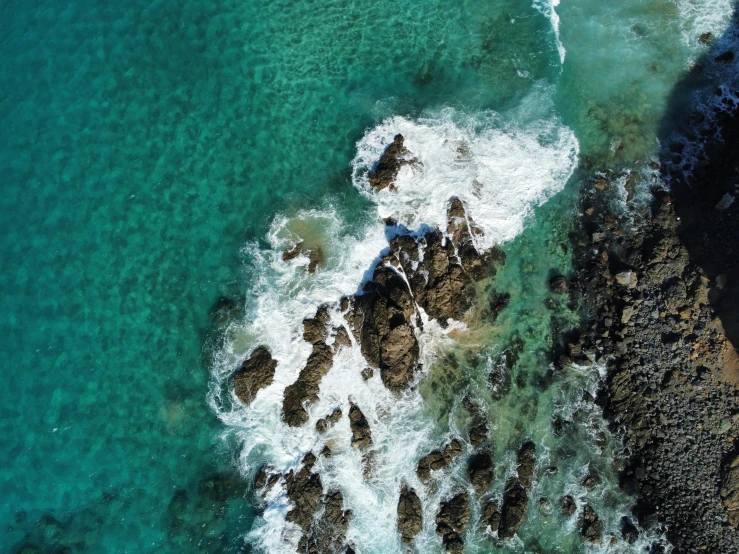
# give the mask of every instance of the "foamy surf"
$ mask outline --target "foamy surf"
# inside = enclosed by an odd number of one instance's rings
[[[360,373],[366,364],[356,340],[336,353],[332,367],[321,381],[318,401],[307,407],[308,421],[298,428],[287,427],[280,416],[284,391],[297,378],[312,349],[303,339],[302,319],[313,316],[319,304],[329,302],[332,324],[342,324],[342,315],[336,303],[341,297],[356,293],[376,259],[388,246],[383,218],[391,217],[411,230],[446,226],[446,210],[450,196],[458,196],[465,204],[473,221],[483,230],[485,246],[510,240],[520,233],[532,209],[563,188],[576,167],[579,146],[572,132],[552,117],[536,120],[524,127],[510,126],[498,114],[487,112],[469,116],[447,108],[440,113],[415,120],[399,116],[387,119],[371,130],[358,142],[353,175],[354,186],[374,202],[377,210],[362,222],[346,221],[332,208],[276,217],[267,236],[267,249],[251,243],[244,248],[251,267],[247,318],[230,326],[223,349],[215,355],[210,404],[241,442],[240,469],[250,480],[263,464],[277,474],[298,469],[305,454],[330,446],[332,457],[318,456],[315,467],[325,491],[336,488],[343,493],[344,507],[353,513],[346,537],[362,554],[402,552],[400,537],[396,530],[398,495],[402,483],[414,488],[422,501],[424,526],[415,543],[420,552],[433,552],[441,549],[434,522],[439,503],[465,484],[460,477],[463,456],[458,459],[432,490],[420,483],[415,471],[419,458],[461,433],[432,421],[416,388],[407,389],[400,397],[387,390],[377,373],[366,381]],[[266,492],[264,511],[247,538],[259,550],[274,554],[295,552],[301,531],[285,518],[291,507],[284,487],[278,484]],[[258,345],[267,346],[277,363],[273,383],[260,391],[248,407],[238,401],[228,383],[236,366]],[[402,169],[396,181],[398,191],[372,191],[368,184],[368,174],[396,133],[404,135],[407,148],[419,163]],[[442,327],[426,318],[419,338],[421,362],[426,369],[454,344],[449,333],[461,330],[460,324]],[[368,477],[362,453],[351,446],[352,434],[347,416],[352,403],[360,407],[372,430],[372,470]],[[306,271],[309,262],[304,255],[285,261],[281,253],[299,243],[323,253],[322,265],[313,276]],[[343,417],[324,433],[317,432],[316,422],[339,407]]]
[[[549,19],[555,36],[555,40],[560,59],[560,63],[564,65],[566,54],[566,50],[560,38],[560,18],[555,9],[560,4],[560,0],[534,0],[533,7]]]

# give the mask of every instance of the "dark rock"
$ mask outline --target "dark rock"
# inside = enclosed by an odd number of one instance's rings
[[[536,448],[533,442],[527,441],[522,446],[519,452],[518,459],[518,479],[521,484],[527,493],[531,491],[535,468],[535,456]]]
[[[314,274],[320,266],[325,263],[325,259],[323,251],[319,246],[308,251],[308,256],[309,260],[308,271],[309,274]]]
[[[464,549],[462,535],[468,527],[470,516],[469,496],[465,491],[456,495],[444,503],[440,504],[440,509],[436,517],[436,533],[442,536],[443,545],[448,552],[458,553],[462,553]]]
[[[497,533],[500,526],[501,516],[499,509],[498,502],[494,500],[491,500],[484,506],[481,519],[481,531],[489,533]]]
[[[440,450],[435,450],[420,459],[417,468],[417,476],[424,483],[429,481],[431,476],[431,471],[435,471],[443,469],[449,466],[455,458],[461,455],[463,451],[462,443],[458,439],[454,439]]]
[[[553,293],[560,294],[565,294],[569,292],[569,283],[567,279],[563,276],[557,276],[550,279],[549,284],[549,288]]]
[[[361,374],[362,378],[366,381],[370,379],[374,376],[374,370],[370,367],[366,367],[366,368],[362,370]]]
[[[621,533],[622,537],[627,543],[632,544],[638,540],[639,534],[637,527],[634,525],[628,517],[624,516],[621,521]]]
[[[371,431],[368,423],[364,415],[358,406],[352,403],[349,413],[349,418],[352,435],[352,446],[360,449],[361,450],[365,450],[372,445]]]
[[[332,426],[339,421],[342,416],[342,412],[340,408],[336,408],[327,417],[319,419],[316,424],[316,430],[320,433],[324,433]]]
[[[335,330],[333,347],[335,352],[342,347],[351,347],[352,343],[348,332],[346,327],[342,326]]]
[[[718,62],[725,63],[731,62],[734,60],[735,56],[734,52],[729,50],[715,57],[714,60]]]
[[[419,498],[413,489],[404,485],[401,491],[397,509],[398,522],[397,525],[397,530],[401,535],[401,539],[404,544],[408,545],[412,544],[415,537],[422,529],[422,516],[423,512],[421,503]]]
[[[322,499],[323,511],[319,519],[313,521],[308,532],[304,534],[299,543],[299,552],[307,554],[339,554],[344,552],[346,534],[352,515],[351,511],[343,509],[343,496],[341,492],[336,490],[331,490]]]
[[[491,454],[487,451],[474,454],[468,459],[468,474],[470,481],[478,495],[484,493],[490,486],[494,478],[493,464]]]
[[[323,491],[320,476],[311,472],[317,458],[310,452],[303,459],[301,468],[297,473],[289,472],[285,479],[288,499],[295,505],[287,515],[286,520],[295,523],[305,531],[309,530],[320,504]]]
[[[512,539],[525,520],[529,502],[528,493],[521,483],[516,479],[512,479],[508,483],[504,492],[499,531],[499,537],[504,540]]]
[[[236,373],[234,377],[234,391],[237,397],[243,402],[247,404],[251,403],[259,390],[268,386],[272,383],[274,377],[277,361],[273,360],[268,350],[262,346],[254,350],[249,358],[243,362],[240,368]]]
[[[283,251],[282,256],[282,260],[286,262],[295,259],[300,256],[303,251],[304,243],[301,241],[294,245],[294,246]]]
[[[314,345],[305,367],[301,371],[296,382],[286,387],[283,402],[283,420],[289,425],[295,427],[304,424],[308,418],[308,414],[305,408],[305,404],[310,404],[318,401],[318,393],[321,380],[331,368],[333,363],[333,353],[330,347],[320,341]]]
[[[575,501],[573,497],[568,495],[562,497],[561,502],[560,510],[561,514],[567,517],[570,517],[575,514],[577,510],[577,506]]]
[[[303,337],[305,341],[315,345],[320,342],[325,342],[329,334],[328,325],[330,318],[327,305],[321,305],[318,309],[314,317],[312,318],[307,318],[303,320],[303,329],[304,327]]]
[[[473,447],[478,447],[488,439],[488,428],[487,424],[483,421],[477,421],[470,426],[469,433],[470,441]]]
[[[603,529],[603,525],[600,519],[593,509],[587,504],[584,509],[583,516],[578,521],[581,535],[585,543],[600,543]]]
[[[369,176],[370,186],[374,189],[379,191],[388,188],[392,191],[395,190],[395,180],[401,168],[413,162],[404,158],[410,154],[404,147],[404,139],[402,135],[398,134],[394,138],[393,142],[386,148],[373,172]]]

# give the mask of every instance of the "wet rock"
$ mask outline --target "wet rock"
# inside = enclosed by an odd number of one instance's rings
[[[329,415],[324,418],[319,419],[316,424],[316,430],[320,433],[324,433],[331,427],[340,420],[342,416],[342,412],[340,408],[336,408]]]
[[[478,495],[483,493],[491,486],[494,477],[493,463],[491,453],[487,451],[474,454],[468,459],[468,474],[470,481]]]
[[[304,245],[304,241],[299,241],[301,242],[296,243],[293,247],[285,249],[282,254],[282,260],[286,262],[295,259],[300,256],[303,251]]]
[[[448,552],[457,553],[462,553],[464,549],[462,535],[468,527],[470,516],[469,496],[465,491],[456,495],[444,503],[440,504],[440,508],[436,518],[436,533],[442,536],[442,541],[445,548]]]
[[[624,516],[621,521],[621,533],[622,537],[627,543],[632,544],[638,540],[639,534],[637,527],[634,525],[628,517]]]
[[[562,497],[560,505],[560,510],[561,514],[567,517],[570,517],[575,514],[577,510],[577,506],[575,501],[573,497],[569,495],[566,495]]]
[[[376,167],[369,177],[370,186],[374,189],[379,191],[387,188],[392,191],[396,190],[394,182],[401,168],[405,165],[412,163],[412,161],[404,159],[410,155],[404,145],[404,137],[398,133],[394,138],[393,142],[388,146],[382,155]]]
[[[351,340],[348,332],[346,327],[342,326],[335,330],[333,347],[335,352],[342,347],[347,347],[347,348],[352,346]]]
[[[535,456],[536,448],[534,443],[530,441],[526,441],[522,446],[519,452],[518,459],[518,480],[526,492],[529,493],[532,487],[535,468]]]
[[[289,472],[285,479],[288,499],[295,505],[286,516],[287,521],[295,523],[305,531],[309,530],[320,504],[323,491],[320,476],[311,472],[317,458],[310,452],[302,459],[302,466],[297,473]]]
[[[586,505],[582,517],[578,520],[578,524],[582,538],[587,543],[600,543],[603,529],[603,525],[600,519],[593,509],[588,505]]]
[[[368,423],[364,415],[358,406],[352,402],[349,414],[350,427],[352,432],[352,446],[360,449],[361,450],[365,450],[372,445],[371,431]]]
[[[351,511],[343,509],[343,494],[337,490],[331,490],[322,499],[323,511],[319,519],[315,520],[306,534],[304,534],[299,543],[299,552],[307,554],[339,554],[344,553],[346,534],[352,515]]]
[[[277,365],[277,361],[273,360],[268,350],[263,347],[259,347],[252,352],[248,359],[244,361],[234,377],[234,391],[236,395],[240,400],[248,405],[252,402],[259,390],[268,386],[272,383]]]
[[[481,523],[481,531],[488,534],[497,533],[500,526],[501,516],[497,500],[491,500],[485,504],[482,512]]]
[[[370,367],[366,367],[366,368],[362,370],[361,374],[362,378],[366,381],[370,379],[374,376],[374,370]]]
[[[416,314],[413,298],[404,279],[394,269],[380,264],[374,271],[372,280],[365,285],[362,294],[356,297],[349,315],[349,320],[354,323],[355,336],[359,336],[362,353],[369,364],[380,368],[382,381],[390,390],[399,391],[407,387],[418,367],[419,346],[412,327]]]
[[[504,540],[512,539],[525,520],[529,502],[528,493],[521,483],[516,479],[512,479],[508,483],[504,492],[499,531],[499,537]]]
[[[455,458],[461,455],[463,451],[462,443],[458,439],[454,439],[440,450],[435,450],[430,453],[419,460],[416,473],[419,479],[425,483],[429,481],[431,476],[431,471],[437,471],[445,468],[449,466]]]
[[[725,63],[731,62],[734,60],[735,56],[734,52],[729,50],[715,57],[714,59],[716,62]]]
[[[588,465],[587,471],[581,482],[587,489],[591,490],[600,484],[600,478],[591,461]]]
[[[282,255],[282,259],[284,262],[288,262],[297,258],[302,255],[306,255],[309,261],[308,270],[309,274],[314,274],[320,265],[323,265],[324,261],[324,255],[322,249],[319,247],[308,249],[303,241],[301,241],[283,251]]]
[[[556,276],[549,280],[549,287],[550,291],[556,294],[565,294],[569,292],[569,283],[567,279],[563,276]]]
[[[305,367],[301,371],[296,382],[286,387],[283,402],[282,419],[289,425],[295,427],[303,425],[309,417],[304,404],[315,403],[318,399],[319,387],[321,380],[331,368],[333,363],[333,350],[322,341],[314,345]]]
[[[470,441],[473,447],[478,447],[488,439],[488,428],[487,424],[483,421],[477,421],[470,426],[469,433]]]
[[[308,271],[309,274],[314,274],[320,266],[324,264],[325,260],[323,251],[319,246],[308,251],[308,256],[309,260]]]
[[[303,320],[303,339],[307,342],[315,345],[321,342],[325,342],[329,334],[328,325],[330,317],[327,305],[321,305],[318,309],[314,317],[312,318],[307,318]]]
[[[422,529],[422,516],[423,512],[421,503],[419,498],[413,489],[404,485],[401,491],[397,509],[398,522],[397,525],[397,530],[401,535],[401,539],[404,544],[408,545],[412,544],[415,537]]]

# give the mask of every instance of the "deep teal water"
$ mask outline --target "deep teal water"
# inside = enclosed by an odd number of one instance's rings
[[[371,217],[366,202],[351,185],[349,165],[364,131],[389,115],[415,116],[447,105],[472,114],[484,109],[513,110],[536,87],[552,88],[554,110],[576,133],[585,156],[601,156],[619,168],[648,153],[665,98],[695,50],[680,35],[685,25],[675,5],[665,0],[618,10],[592,2],[559,8],[567,62],[562,66],[550,21],[526,1],[374,1],[158,0],[49,2],[1,0],[0,5],[0,279],[0,354],[4,363],[0,407],[0,551],[36,546],[38,552],[239,552],[254,515],[233,475],[238,448],[221,437],[225,429],[205,401],[212,374],[206,345],[216,300],[227,296],[242,306],[252,278],[240,250],[248,241],[261,241],[275,214],[331,204],[347,219]],[[589,18],[614,30],[611,48],[604,50],[598,30],[582,22]],[[606,63],[615,50],[633,55],[633,63]],[[540,246],[547,240],[535,233],[521,243]],[[626,149],[612,148],[627,129],[630,140]],[[643,21],[643,30],[633,31],[634,17]],[[564,192],[573,197],[577,183]]]

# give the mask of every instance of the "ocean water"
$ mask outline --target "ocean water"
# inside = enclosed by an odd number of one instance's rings
[[[538,513],[538,497],[556,498],[567,491],[592,503],[613,535],[632,500],[616,487],[617,441],[606,432],[596,407],[583,400],[582,389],[595,391],[598,364],[573,370],[544,390],[538,384],[547,370],[546,350],[578,317],[578,305],[547,306],[546,280],[553,269],[566,273],[572,261],[565,242],[576,213],[576,195],[594,170],[636,174],[638,191],[650,185],[649,161],[657,154],[659,124],[674,85],[708,47],[697,40],[705,31],[721,36],[734,8],[728,0],[658,0],[622,3],[497,0],[484,2],[398,1],[131,0],[127,2],[0,0],[0,254],[3,260],[0,341],[5,380],[0,401],[0,550],[14,552],[294,552],[295,533],[284,521],[284,496],[277,490],[263,511],[248,490],[249,479],[265,461],[282,470],[296,466],[304,453],[321,446],[311,424],[332,407],[356,400],[368,417],[377,446],[377,480],[364,481],[356,452],[338,449],[331,466],[319,464],[325,486],[339,486],[356,515],[347,535],[361,553],[401,551],[393,520],[400,479],[411,480],[417,458],[463,428],[462,390],[490,413],[498,495],[522,439],[531,438],[541,447],[542,463],[561,466],[556,478],[536,484],[528,520],[513,543],[497,545],[479,534],[474,523],[465,539],[470,552],[576,552],[584,548],[572,523]],[[310,350],[300,339],[300,321],[321,303],[358,290],[367,269],[388,242],[380,218],[392,215],[411,228],[440,223],[450,195],[462,196],[490,242],[502,243],[509,260],[490,287],[511,294],[511,302],[496,323],[448,331],[429,325],[422,339],[425,368],[417,387],[400,401],[358,375],[359,352],[348,349],[325,379],[310,421],[299,433],[288,433],[278,416],[282,389],[294,379]],[[238,362],[261,342],[269,345],[279,362],[275,383],[247,409],[234,402],[225,383]],[[371,193],[366,186],[367,170],[396,131],[423,162],[423,171],[403,170],[395,197]],[[419,552],[441,551],[432,523],[435,504],[462,483],[462,457],[432,492],[423,493],[426,524],[416,546]],[[506,397],[495,401],[486,386],[487,375],[514,340],[525,344]],[[322,247],[327,261],[314,277],[306,276],[303,259],[284,265],[279,253],[297,236]],[[560,439],[551,433],[551,415],[561,414],[580,423],[572,434]],[[597,465],[603,483],[591,492],[577,487],[582,472],[590,461]],[[634,551],[660,538],[653,530],[636,546],[603,544],[603,551]],[[334,441],[347,445],[348,426],[336,426]],[[462,144],[469,155],[461,163],[451,151]],[[562,443],[577,444],[575,456]]]

